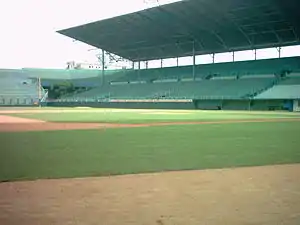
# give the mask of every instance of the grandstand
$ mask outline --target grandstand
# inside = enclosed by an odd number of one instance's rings
[[[282,1],[254,0],[246,1],[238,1],[226,0],[221,3],[216,0],[207,1],[189,0],[174,3],[83,25],[59,31],[58,32],[74,39],[79,40],[132,61],[138,65],[136,69],[124,71],[122,76],[98,86],[84,92],[63,97],[59,100],[59,104],[66,102],[72,105],[82,104],[104,106],[111,102],[113,107],[117,107],[116,102],[131,103],[118,105],[122,107],[132,107],[133,102],[138,102],[134,107],[167,107],[160,102],[180,101],[187,100],[190,104],[189,108],[212,109],[279,109],[298,110],[293,105],[297,105],[300,98],[299,88],[296,84],[298,78],[292,78],[293,74],[297,74],[300,70],[300,57],[281,58],[281,47],[299,44],[300,26],[297,16],[298,1],[293,0],[286,4]],[[270,47],[278,47],[278,58],[272,59],[257,60],[256,50]],[[254,49],[253,60],[235,62],[235,52]],[[231,52],[234,62],[222,63],[215,63],[215,53]],[[211,54],[214,63],[196,65],[196,55]],[[161,60],[161,68],[141,69],[141,62],[148,62],[152,60]],[[178,66],[178,57],[192,56],[193,65],[185,66]],[[162,60],[168,58],[177,58],[177,66],[164,68]],[[217,3],[221,7],[214,7]],[[287,100],[293,104],[286,104]]]
[[[38,79],[32,79],[25,74],[20,70],[5,70],[1,69],[0,72],[0,106],[9,106],[14,105],[23,106],[38,105],[39,100],[42,100],[42,97],[46,94],[44,89],[39,85]]]
[[[270,75],[279,74],[283,71],[296,71],[300,70],[300,57],[292,57],[290,58],[272,59],[245,61],[237,62],[221,63],[211,64],[195,65],[195,79],[204,79],[209,76],[220,77],[229,77],[236,78],[237,76],[258,75]],[[158,79],[167,79],[188,80],[193,79],[192,74],[193,70],[193,66],[183,66],[179,67],[172,67],[151,69],[147,69],[128,71],[125,76],[120,77],[117,81],[122,82],[127,82],[139,80],[144,81],[154,81]]]
[[[32,69],[28,68],[18,72],[31,79],[41,78],[41,86],[48,90],[53,91],[59,85],[68,85],[72,87],[72,93],[61,92],[56,99],[48,99],[48,105],[55,106],[68,106],[125,107],[168,108],[173,101],[172,108],[209,109],[237,109],[270,110],[277,109],[298,110],[300,95],[299,81],[300,67],[300,57],[281,58],[281,48],[300,44],[300,27],[297,9],[300,5],[298,0],[290,0],[288,4],[280,0],[257,0],[241,1],[225,0],[221,3],[216,0],[205,1],[193,0],[187,0],[165,5],[144,10],[59,31],[59,33],[91,45],[124,58],[133,62],[133,68],[120,70],[98,70],[58,70]],[[260,49],[276,47],[278,51],[278,57],[271,59],[257,59],[257,53]],[[240,61],[235,61],[235,53],[245,50],[253,50],[254,54],[252,60]],[[217,54],[226,52],[232,54],[232,62],[216,63],[215,58]],[[206,64],[196,63],[196,57],[209,53],[213,59],[212,63]],[[141,68],[141,62],[150,62],[154,60],[161,60],[161,68]],[[169,67],[163,67],[163,59],[177,58],[177,66]],[[178,64],[179,57],[191,57],[192,65],[182,66]],[[217,3],[221,7],[214,7]]]
[[[201,65],[196,65],[196,74],[195,78],[191,77],[191,66],[165,68],[161,69],[157,69],[131,70],[123,71],[123,75],[119,76],[112,75],[110,81],[86,91],[76,94],[61,97],[60,102],[77,103],[84,104],[99,102],[131,101],[140,100],[138,105],[141,105],[141,100],[149,101],[150,100],[162,101],[169,100],[192,100],[198,104],[191,104],[190,107],[194,107],[202,109],[257,109],[265,110],[270,109],[287,109],[291,110],[291,106],[286,107],[285,100],[289,100],[300,99],[300,88],[296,85],[299,79],[296,75],[300,65],[300,57],[292,57],[290,58],[274,59],[228,63],[224,63]],[[286,88],[280,92],[277,91],[289,84],[289,88]],[[268,100],[277,100],[277,102],[271,102]],[[262,99],[266,101],[262,105]]]
[[[108,84],[80,94],[67,98],[72,99],[79,101],[83,98],[96,99],[101,99],[106,96],[112,99],[146,99],[157,98],[180,99],[242,99],[252,97],[269,88],[282,79],[279,75],[284,71],[295,71],[299,70],[300,62],[300,57],[294,57],[290,58],[261,60],[259,61],[249,61],[230,63],[225,63],[201,65],[196,65],[196,75],[194,80],[191,76],[192,66],[164,68],[160,69],[150,69],[125,71],[123,76],[114,79]]]
[[[108,83],[112,81],[112,79],[116,79],[124,74],[123,70],[112,70],[106,72],[106,81],[101,78],[99,70],[76,70],[52,69],[22,68],[24,69],[0,69],[0,106],[24,106],[39,105],[39,103],[44,103],[48,100],[48,92],[50,92],[50,99],[51,97],[51,91],[57,86],[61,86],[68,85],[74,88],[74,93],[100,86],[103,82]]]

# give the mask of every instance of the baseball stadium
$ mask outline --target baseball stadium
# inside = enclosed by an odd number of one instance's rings
[[[0,225],[10,225],[102,224],[109,225],[207,225],[300,225],[300,54],[286,57],[285,50],[300,45],[300,23],[299,16],[300,0],[184,0],[57,31],[61,35],[93,46],[101,51],[100,69],[85,69],[79,68],[57,69],[28,68],[16,69],[0,69]],[[111,58],[126,59],[132,68],[106,69],[107,56]],[[270,58],[260,57],[260,53],[266,49],[273,49],[277,56]],[[224,54],[230,57],[230,62],[217,61]],[[248,51],[250,58],[243,61],[238,57]],[[180,65],[181,58],[188,58],[190,64]],[[202,63],[203,56],[210,58],[210,63]],[[173,62],[172,66],[165,65],[168,60]],[[158,66],[150,67],[154,61]]]

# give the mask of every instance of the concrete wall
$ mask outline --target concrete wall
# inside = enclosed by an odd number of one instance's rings
[[[122,108],[143,109],[195,109],[194,103],[192,102],[178,102],[180,103],[174,102],[119,102],[67,102],[50,102],[46,104],[48,105],[46,106],[60,107],[85,107],[106,108]]]
[[[222,100],[195,100],[192,102],[96,102],[98,101],[90,102],[84,102],[86,101],[78,102],[51,102],[47,103],[48,106],[63,107],[73,107],[84,106],[88,107],[109,108],[124,108],[147,109],[188,109],[211,110],[263,110],[267,111],[274,110],[285,110],[285,100]]]
[[[300,100],[294,100],[293,103],[293,111],[296,112],[300,112]]]

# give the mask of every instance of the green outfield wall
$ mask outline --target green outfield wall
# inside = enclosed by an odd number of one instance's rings
[[[288,103],[293,101],[291,100],[201,100],[173,101],[172,100],[166,101],[153,100],[149,101],[145,101],[141,100],[138,101],[122,100],[110,102],[108,101],[92,101],[70,102],[59,101],[53,102],[49,102],[45,105],[53,107],[84,107],[107,108],[116,108],[149,109],[188,109],[211,110],[260,110],[267,111],[280,110],[284,110],[291,111],[293,106]]]

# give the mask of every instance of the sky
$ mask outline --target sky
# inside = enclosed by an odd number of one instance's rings
[[[75,26],[140,10],[157,5],[155,0],[0,0],[1,5],[0,10],[0,25],[1,29],[0,42],[0,68],[66,68],[66,63],[69,61],[97,63],[96,52],[94,47],[85,44],[59,34],[55,31]],[[257,56],[261,58],[277,57],[278,54],[276,50],[272,49],[267,51],[263,50]],[[295,49],[283,49],[282,56],[300,55],[300,45]],[[232,57],[230,53],[216,55],[216,62],[228,61]],[[196,62],[208,63],[212,62],[212,56],[197,56]],[[239,54],[242,59],[253,59],[253,52],[250,51],[245,53]],[[191,57],[180,59],[180,65],[191,64]],[[163,64],[171,66],[176,64],[176,59],[166,59]],[[161,61],[154,61],[149,63],[149,67],[158,67]],[[165,4],[181,0],[160,0],[160,4]],[[142,64],[142,68],[146,65]]]
[[[0,42],[0,68],[21,68],[28,67],[51,68],[65,68],[67,61],[89,62],[92,63],[97,62],[95,55],[96,51],[88,51],[95,48],[79,42],[75,42],[71,39],[55,32],[58,30],[71,27],[115,16],[141,10],[152,6],[156,6],[155,1],[148,0],[146,5],[143,0],[0,0],[1,5],[0,10],[0,25],[1,29]],[[161,4],[174,2],[177,0],[160,0]]]

